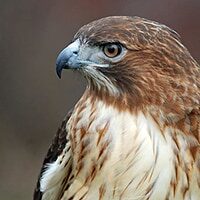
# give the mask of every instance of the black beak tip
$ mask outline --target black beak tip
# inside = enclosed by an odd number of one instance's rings
[[[59,55],[56,61],[56,70],[57,76],[61,79],[62,70],[65,68],[65,61],[62,56],[61,54],[61,56]]]
[[[62,69],[62,68],[57,65],[56,70],[57,75],[59,78],[60,79],[61,79]]]
[[[56,60],[56,72],[59,78],[61,78],[62,70],[67,68],[68,57],[65,52],[65,50],[63,50],[58,56]]]

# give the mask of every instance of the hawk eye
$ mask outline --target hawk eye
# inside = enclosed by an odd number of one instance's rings
[[[117,44],[105,44],[103,47],[103,51],[106,56],[110,58],[113,58],[117,56],[121,53],[122,49],[121,45]]]

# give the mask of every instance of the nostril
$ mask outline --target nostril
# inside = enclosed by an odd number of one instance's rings
[[[77,55],[78,53],[78,51],[74,51],[73,54]]]

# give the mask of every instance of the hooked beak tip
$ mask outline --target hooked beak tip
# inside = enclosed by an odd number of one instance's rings
[[[61,78],[62,72],[62,68],[59,68],[57,65],[56,71],[57,75],[59,78],[60,80]]]
[[[63,69],[72,69],[77,67],[76,59],[77,55],[77,51],[79,50],[79,41],[75,41],[69,45],[59,53],[59,54],[56,61],[56,72],[59,78],[61,78],[61,74]]]

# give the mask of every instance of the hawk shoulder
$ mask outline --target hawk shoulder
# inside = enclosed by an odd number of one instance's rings
[[[66,125],[72,113],[72,109],[66,116],[61,125],[58,129],[56,134],[53,139],[51,146],[50,146],[45,158],[38,178],[37,185],[34,192],[34,196],[33,200],[38,200],[53,199],[53,197],[48,197],[53,193],[57,195],[60,195],[63,186],[62,185],[63,180],[62,179],[63,177],[58,175],[61,173],[62,175],[63,171],[65,171],[70,168],[70,164],[69,160],[71,160],[69,150],[70,152],[70,146],[68,138],[67,139],[68,134],[66,129]],[[62,155],[65,150],[65,154],[69,152],[68,160],[65,160],[65,170],[63,170],[59,167],[63,165],[62,162],[63,162]],[[70,170],[68,170],[66,176],[70,174]]]

